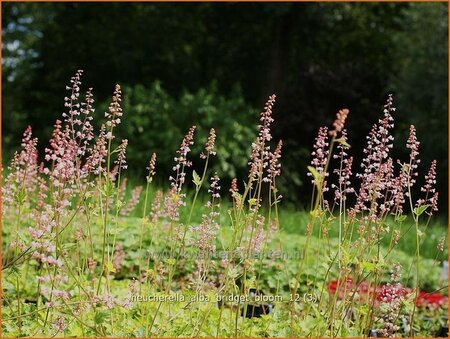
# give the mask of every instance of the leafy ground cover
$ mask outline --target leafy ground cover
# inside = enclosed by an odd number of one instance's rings
[[[256,139],[249,148],[249,172],[247,177],[233,180],[230,188],[221,188],[219,174],[207,170],[214,156],[216,135],[212,127],[199,157],[191,156],[196,127],[191,128],[180,143],[166,189],[152,186],[157,170],[157,154],[150,155],[145,186],[129,185],[126,176],[126,150],[129,140],[115,141],[114,131],[126,116],[121,107],[121,88],[117,85],[101,129],[95,132],[91,123],[94,113],[92,90],[81,96],[81,70],[71,80],[65,100],[66,112],[57,122],[43,162],[39,161],[31,127],[25,131],[20,151],[16,153],[4,179],[3,196],[2,328],[4,336],[71,337],[277,337],[434,336],[447,322],[447,276],[442,275],[442,262],[448,255],[445,229],[430,221],[437,208],[438,193],[435,187],[436,161],[425,167],[421,197],[412,197],[411,189],[419,175],[419,146],[413,125],[406,146],[410,151],[409,159],[393,160],[389,154],[393,141],[391,133],[395,111],[392,96],[388,98],[382,116],[369,133],[363,164],[354,165],[344,124],[350,111],[340,110],[332,127],[321,127],[313,147],[310,173],[313,189],[309,211],[283,209],[276,181],[281,174],[282,141],[274,143],[271,136],[272,114],[275,96],[270,97],[260,116]],[[203,162],[204,170],[200,173],[188,171],[194,161]]]

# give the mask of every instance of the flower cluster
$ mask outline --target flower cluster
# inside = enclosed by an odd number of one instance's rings
[[[205,152],[200,154],[200,158],[205,159],[210,155],[214,155],[216,154],[215,147],[215,142],[216,138],[215,129],[211,127],[210,131],[205,148]]]
[[[265,223],[265,218],[263,215],[259,215],[255,223],[255,227],[254,228],[253,233],[250,238],[250,242],[249,246],[253,253],[258,253],[262,250],[266,240],[267,240],[267,236],[266,231],[264,227]]]
[[[121,209],[120,214],[124,216],[130,215],[131,213],[135,208],[139,202],[141,192],[143,187],[141,186],[137,186],[132,190],[131,194],[131,198],[130,199],[125,206]]]
[[[369,216],[370,220],[376,220],[378,208],[384,213],[390,208],[393,202],[393,200],[385,201],[380,207],[378,201],[384,197],[384,192],[392,186],[391,181],[393,177],[393,163],[389,156],[389,151],[392,150],[394,137],[389,132],[394,127],[392,114],[395,110],[393,103],[392,95],[389,95],[387,102],[384,107],[384,118],[373,126],[367,138],[367,145],[363,152],[367,155],[363,160],[361,165],[363,172],[356,175],[361,179],[361,184],[355,208],[356,212],[365,211],[369,211]]]
[[[55,252],[56,252],[55,240],[56,234],[55,230],[57,225],[55,220],[51,216],[51,206],[46,205],[44,210],[41,213],[35,212],[36,227],[28,227],[28,231],[31,237],[31,247],[33,251],[32,257],[37,260],[49,266],[54,266],[59,267],[63,266],[63,260],[57,257]]]
[[[121,119],[123,112],[121,106],[122,94],[120,85],[116,85],[115,90],[113,94],[112,100],[108,108],[108,112],[105,112],[105,117],[109,120],[105,123],[107,127],[111,127],[111,129],[106,136],[107,139],[112,139],[113,137],[112,132],[112,128],[116,126],[121,123]]]
[[[120,169],[125,169],[127,168],[126,161],[126,149],[128,144],[128,140],[127,139],[123,139],[117,150],[118,154],[118,157],[116,161],[115,159],[115,165],[116,163],[119,168]]]
[[[155,174],[156,162],[156,153],[153,153],[151,157],[149,162],[149,166],[147,167],[148,173],[147,178],[146,176],[147,182],[151,182],[152,178]]]
[[[200,224],[196,226],[190,226],[190,231],[198,235],[191,245],[195,246],[199,251],[199,258],[196,262],[197,264],[198,288],[200,288],[202,284],[201,283],[205,281],[210,263],[210,258],[208,258],[208,254],[214,252],[216,247],[215,243],[219,227],[217,220],[220,215],[219,210],[218,212],[220,206],[217,200],[220,198],[220,193],[219,178],[216,173],[211,179],[210,187],[208,191],[212,198],[206,203],[206,207],[209,212],[202,215],[202,219]]]
[[[90,141],[94,138],[92,122],[93,105],[94,101],[91,87],[86,93],[84,102],[80,102],[80,89],[82,72],[80,69],[71,80],[71,86],[67,86],[66,89],[70,94],[65,99],[65,106],[68,111],[62,114],[64,121],[57,120],[55,124],[50,143],[50,147],[45,149],[46,155],[44,160],[52,162],[51,168],[44,168],[45,174],[49,174],[53,183],[57,188],[72,183],[81,178],[85,178],[94,168],[92,161],[94,159],[88,159],[83,166],[82,161],[87,153],[92,153],[90,146]]]
[[[249,163],[250,168],[249,173],[249,178],[252,182],[258,175],[262,175],[262,169],[266,167],[268,163],[269,146],[266,146],[266,142],[270,141],[272,138],[270,130],[271,124],[274,120],[272,117],[272,109],[275,102],[276,96],[272,94],[267,101],[263,110],[260,114],[260,125],[257,126],[259,131],[258,136],[252,144],[252,150]]]
[[[354,193],[354,189],[351,185],[352,167],[353,161],[353,157],[349,157],[346,151],[348,147],[342,143],[339,143],[337,147],[338,150],[338,154],[333,155],[333,158],[339,160],[339,167],[332,171],[337,175],[338,180],[338,184],[331,184],[331,188],[334,189],[334,200],[336,204],[340,204],[346,201],[347,195],[348,194]],[[342,130],[342,139],[346,144],[347,140],[347,134],[345,130]]]
[[[311,164],[320,176],[324,179],[329,175],[325,171],[326,165],[329,152],[328,147],[329,146],[328,139],[328,127],[320,127],[318,133],[317,138],[316,136],[314,147],[313,145],[314,150],[312,153],[313,158]],[[318,184],[314,178],[313,177],[312,184]],[[312,173],[308,173],[308,176],[312,176]]]
[[[170,222],[178,222],[179,218],[180,208],[186,204],[184,201],[185,195],[184,193],[178,193],[175,187],[172,187],[167,193],[164,197],[163,208],[163,217],[167,218]]]
[[[161,215],[161,204],[163,200],[163,195],[162,191],[158,190],[156,193],[151,206],[150,221],[156,226]]]
[[[335,137],[337,137],[338,133],[340,133],[343,129],[345,125],[345,122],[349,113],[349,110],[347,109],[342,109],[336,114],[336,118],[333,124],[334,129],[330,131],[330,136]]]
[[[281,173],[281,163],[280,165],[279,160],[281,157],[282,141],[281,139],[278,143],[276,148],[274,152],[269,152],[268,154],[269,160],[269,164],[267,172],[267,176],[263,178],[263,181],[272,183],[273,184],[276,177],[278,177]]]
[[[15,203],[21,204],[27,195],[31,195],[38,183],[38,167],[37,138],[32,138],[32,130],[30,126],[28,126],[23,135],[22,144],[22,150],[15,153],[10,165],[8,167],[8,174],[2,187],[2,200],[3,206],[2,213],[4,213],[7,208]],[[20,192],[27,193],[22,195]]]
[[[417,207],[428,204],[431,207],[427,213],[430,216],[439,209],[437,205],[438,201],[438,193],[435,188],[436,182],[436,164],[438,163],[434,159],[431,164],[428,172],[425,176],[425,183],[421,189],[421,192],[425,193],[425,197],[420,199],[416,203]]]
[[[419,154],[419,147],[420,143],[417,139],[415,126],[411,125],[410,128],[410,132],[409,137],[407,141],[406,147],[410,150],[410,159],[409,164],[404,172],[407,172],[407,176],[409,180],[410,188],[415,182],[414,178],[418,176],[417,169],[421,159],[416,159]]]
[[[206,207],[210,213],[202,215],[202,222],[197,226],[190,226],[191,231],[199,235],[199,238],[192,244],[195,246],[203,253],[209,253],[215,251],[215,239],[219,226],[216,219],[220,214],[218,210],[219,205],[217,201],[220,197],[219,177],[215,174],[211,179],[211,183],[208,192],[211,196],[211,200],[206,203]]]
[[[122,245],[118,243],[115,249],[113,258],[112,262],[116,273],[119,272],[120,272],[122,264],[125,258],[125,252]]]
[[[173,167],[173,171],[175,171],[175,177],[170,176],[169,178],[172,187],[177,193],[181,193],[181,188],[185,180],[185,167],[190,167],[192,164],[192,162],[187,160],[187,154],[191,151],[190,147],[194,144],[193,139],[194,133],[197,126],[192,126],[181,142],[180,148],[177,151],[178,156],[174,158],[175,164]]]
[[[92,172],[96,175],[104,174],[106,170],[106,165],[105,167],[107,152],[108,154],[106,135],[106,129],[104,125],[102,125],[98,136],[92,149],[89,150],[90,154],[87,159],[83,168],[83,172],[86,173]]]
[[[394,337],[399,330],[400,330],[400,326],[398,324],[398,320],[401,316],[401,313],[404,302],[409,292],[399,283],[394,284],[387,284],[381,287],[377,295],[378,300],[381,302],[381,311],[382,313],[380,321],[382,327],[379,331],[382,337]]]

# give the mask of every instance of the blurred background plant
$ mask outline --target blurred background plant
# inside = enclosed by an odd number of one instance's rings
[[[446,3],[228,3],[165,4],[158,3],[2,3],[3,163],[9,162],[23,131],[31,123],[39,140],[48,140],[55,120],[63,110],[64,82],[79,68],[86,70],[85,82],[93,86],[99,117],[106,109],[114,83],[123,85],[123,104],[128,123],[119,126],[118,136],[130,139],[128,153],[130,171],[144,180],[147,159],[152,152],[158,152],[161,173],[168,173],[172,161],[171,157],[190,122],[196,121],[201,139],[206,136],[210,127],[216,128],[218,156],[212,164],[212,170],[220,170],[225,188],[229,179],[245,174],[248,142],[255,131],[253,121],[268,95],[276,92],[278,99],[275,111],[274,138],[284,140],[283,174],[278,183],[286,199],[300,206],[308,204],[310,189],[306,175],[306,169],[317,126],[330,124],[336,111],[343,106],[349,108],[352,118],[347,126],[353,150],[361,150],[371,124],[376,121],[387,93],[393,92],[396,103],[396,128],[399,148],[393,154],[395,158],[407,159],[404,146],[411,124],[416,124],[422,151],[422,164],[429,164],[433,158],[438,160],[438,186],[442,192],[440,202],[441,216],[446,215],[447,197],[443,190],[447,188],[447,70],[448,49],[447,24],[448,8]],[[355,164],[359,164],[363,154],[355,153]],[[39,144],[41,150],[48,145],[43,142]]]

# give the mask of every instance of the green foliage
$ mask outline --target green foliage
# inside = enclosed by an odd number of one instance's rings
[[[395,57],[398,61],[398,72],[391,75],[391,87],[395,91],[398,105],[408,114],[399,116],[398,122],[399,132],[397,136],[403,140],[407,139],[410,124],[423,127],[417,136],[421,141],[421,150],[422,168],[428,167],[433,159],[437,159],[439,168],[437,180],[440,187],[447,187],[448,157],[447,158],[448,147],[446,134],[441,133],[442,129],[447,126],[448,106],[448,96],[443,93],[448,93],[448,6],[444,3],[435,4],[427,3],[412,3],[403,11],[404,19],[404,25],[409,28],[396,33],[393,37],[393,43],[398,47],[395,53]],[[443,203],[441,208],[446,208]]]
[[[254,137],[255,131],[252,124],[258,112],[244,101],[240,87],[235,87],[231,94],[226,97],[220,94],[215,84],[194,92],[185,91],[177,98],[171,97],[159,82],[155,82],[147,88],[141,85],[123,87],[124,98],[123,107],[126,117],[127,123],[120,126],[117,133],[121,137],[130,139],[127,156],[131,168],[143,169],[147,166],[151,153],[156,152],[158,157],[157,168],[158,173],[170,173],[173,163],[173,155],[180,145],[181,140],[193,122],[197,124],[195,142],[192,148],[194,153],[200,154],[203,150],[210,128],[214,127],[217,135],[216,145],[217,157],[211,160],[211,170],[220,173],[224,179],[230,179],[242,174],[246,170],[249,154],[247,147]],[[202,167],[201,161],[195,161],[194,166],[199,173]]]

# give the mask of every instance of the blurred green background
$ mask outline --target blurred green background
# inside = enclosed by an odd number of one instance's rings
[[[393,93],[397,108],[394,157],[404,160],[409,156],[405,147],[410,124],[415,124],[421,144],[421,177],[418,181],[418,188],[431,160],[438,159],[441,216],[447,214],[448,54],[448,5],[444,3],[129,3],[2,3],[2,75],[3,163],[8,162],[14,150],[19,146],[22,132],[29,123],[39,138],[41,150],[47,146],[53,124],[64,109],[65,86],[77,69],[85,69],[84,88],[93,87],[97,104],[97,123],[101,122],[115,84],[120,83],[123,89],[125,115],[117,136],[129,139],[128,161],[130,174],[143,179],[150,153],[158,152],[158,173],[160,180],[167,180],[176,149],[188,127],[196,123],[199,133],[194,151],[200,152],[210,127],[216,128],[218,139],[218,155],[212,165],[222,176],[225,188],[232,177],[245,175],[250,146],[256,132],[257,117],[268,95],[277,93],[273,137],[284,141],[281,189],[284,199],[297,206],[307,205],[311,188],[305,172],[318,126],[331,124],[338,109],[345,107],[351,110],[347,125],[357,172],[367,133],[380,116],[388,93]],[[202,163],[195,159],[194,168]]]

